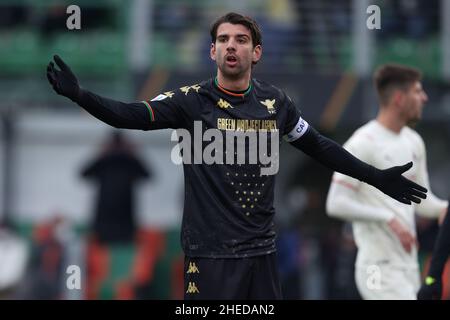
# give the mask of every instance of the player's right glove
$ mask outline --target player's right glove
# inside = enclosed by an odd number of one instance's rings
[[[438,278],[436,279],[430,276],[429,276],[425,278],[425,283],[423,283],[419,291],[417,296],[418,300],[440,300],[442,295],[442,283],[440,279]]]
[[[60,70],[57,69],[52,60],[49,64],[47,68],[47,77],[54,90],[60,95],[67,97],[73,101],[77,103],[81,91],[76,77],[71,70],[58,55],[54,55],[54,60]]]
[[[405,204],[411,205],[411,201],[416,203],[420,203],[422,199],[426,199],[426,195],[427,189],[402,176],[402,174],[412,167],[413,163],[411,162],[402,166],[393,167],[383,170],[373,168],[366,182],[372,185],[391,197]]]

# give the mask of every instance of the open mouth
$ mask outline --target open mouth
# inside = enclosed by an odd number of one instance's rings
[[[232,66],[236,65],[237,63],[237,58],[234,56],[230,55],[226,57],[226,61],[227,65]]]

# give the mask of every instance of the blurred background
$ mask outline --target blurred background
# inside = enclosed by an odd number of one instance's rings
[[[55,94],[47,82],[44,69],[54,54],[58,54],[71,66],[82,86],[102,95],[124,101],[150,99],[161,92],[202,81],[215,75],[215,66],[209,58],[209,27],[216,18],[230,11],[248,14],[257,20],[263,31],[263,58],[255,69],[255,76],[284,89],[300,107],[305,118],[324,134],[343,144],[355,129],[375,116],[378,106],[370,75],[380,63],[397,62],[418,67],[425,73],[424,87],[429,96],[423,120],[416,128],[426,141],[431,185],[435,194],[444,199],[449,195],[450,155],[450,1],[442,0],[143,0],[121,1],[0,0],[0,299],[178,299],[183,297],[183,258],[179,238],[183,201],[183,169],[169,161],[175,143],[170,141],[171,130],[148,132],[121,131],[122,135],[96,120],[70,101]],[[279,263],[285,299],[360,299],[353,281],[353,267],[356,251],[350,226],[325,216],[325,200],[332,172],[287,145],[283,145],[276,195]],[[436,221],[417,218],[421,269],[426,270],[437,229]],[[381,8],[381,30],[368,30],[366,8],[374,3]],[[81,10],[81,30],[68,30],[66,7],[77,4]],[[79,266],[80,285],[68,286],[74,274],[66,270],[72,265]]]

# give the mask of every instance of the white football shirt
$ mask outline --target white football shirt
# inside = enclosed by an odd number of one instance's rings
[[[416,235],[415,219],[414,212],[429,217],[438,217],[447,207],[448,203],[435,197],[430,190],[426,161],[426,152],[424,142],[417,132],[408,127],[404,127],[399,134],[384,127],[377,120],[372,120],[357,130],[344,145],[346,149],[358,158],[380,169],[386,169],[393,166],[398,166],[413,161],[413,167],[403,175],[428,189],[427,198],[418,205],[414,204],[410,206],[396,201],[370,185],[339,173],[334,173],[332,182],[327,200],[327,211],[330,216],[338,217],[352,222],[355,241],[358,248],[356,265],[362,267],[388,264],[392,266],[397,266],[418,269],[417,246],[409,253],[405,251],[396,235],[391,231],[387,223],[391,218],[396,217],[407,227],[412,235]]]

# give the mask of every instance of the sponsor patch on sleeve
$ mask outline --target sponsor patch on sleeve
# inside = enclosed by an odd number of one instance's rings
[[[152,99],[151,101],[159,101],[163,100],[167,98],[167,95],[163,94],[159,94],[159,95]]]

